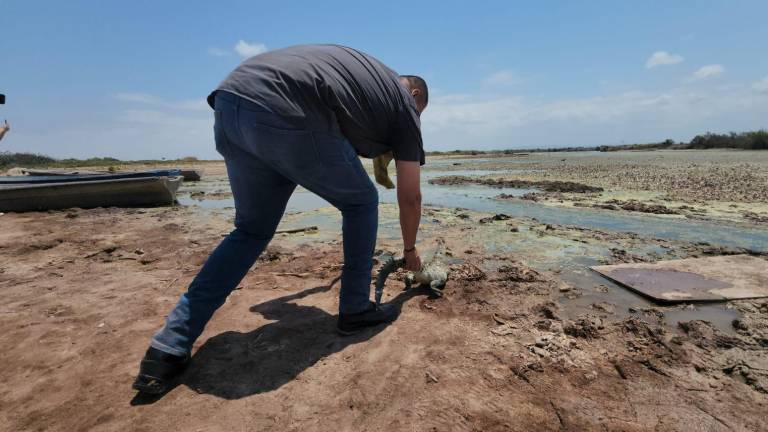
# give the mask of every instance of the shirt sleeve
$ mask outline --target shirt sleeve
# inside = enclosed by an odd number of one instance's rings
[[[389,145],[392,149],[395,160],[408,161],[418,161],[421,165],[425,165],[425,156],[420,126],[420,120],[414,108],[409,107],[399,113],[397,119],[394,123],[393,129],[390,133]]]

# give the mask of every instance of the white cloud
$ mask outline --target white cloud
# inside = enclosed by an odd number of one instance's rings
[[[215,149],[213,131],[213,116],[210,109],[206,112],[160,108],[122,107],[118,106],[116,111],[93,113],[85,105],[78,114],[87,113],[93,117],[86,122],[70,121],[64,124],[43,128],[31,127],[17,134],[12,151],[38,152],[56,157],[81,157],[108,156],[126,160],[145,159],[177,158],[191,156],[207,159],[221,159]],[[182,104],[184,102],[166,101],[168,105]]]
[[[707,65],[700,68],[696,71],[688,79],[689,82],[696,81],[704,80],[717,77],[723,74],[725,70],[723,66],[719,64],[713,64],[711,65]]]
[[[208,54],[212,56],[218,57],[227,56],[229,55],[229,52],[223,49],[216,47],[209,47],[208,50]]]
[[[768,93],[768,75],[761,80],[753,84],[753,89],[754,89],[759,92]]]
[[[130,102],[152,104],[156,104],[162,100],[150,94],[142,93],[114,93],[113,98],[119,101],[126,102]]]
[[[521,77],[513,71],[509,70],[502,70],[493,73],[486,77],[483,81],[483,85],[490,86],[505,86],[518,84],[523,81]]]
[[[747,130],[761,127],[768,112],[768,104],[747,85],[697,89],[682,87],[662,92],[635,91],[592,97],[543,101],[512,96],[490,97],[463,95],[446,95],[433,99],[422,117],[425,144],[429,151],[460,148],[526,148],[539,147],[590,146],[626,142],[652,142],[666,139],[689,140],[696,134],[709,131]]]
[[[190,155],[206,158],[219,158],[214,149],[212,129],[213,116],[210,109],[203,99],[170,100],[144,93],[118,93],[113,97],[122,103],[111,125],[107,126],[114,135],[115,144],[111,153],[118,157],[141,158],[146,154],[156,157],[176,158]],[[119,141],[133,142],[123,148]]]
[[[119,93],[110,95],[114,103],[98,112],[92,112],[92,107],[83,107],[82,111],[91,116],[87,122],[72,121],[46,128],[30,128],[16,135],[19,139],[13,150],[39,152],[57,157],[80,157],[109,156],[127,160],[151,158],[155,159],[194,156],[209,159],[221,159],[215,149],[212,126],[213,116],[210,108],[200,109],[202,102],[197,99],[172,100],[145,93]]]
[[[235,52],[243,58],[247,58],[266,52],[267,48],[265,44],[261,43],[248,43],[243,40],[239,40],[234,47]]]
[[[650,69],[658,66],[678,64],[684,61],[684,59],[682,56],[675,54],[671,54],[666,51],[657,51],[652,54],[647,60],[645,65],[647,69]]]
[[[170,109],[205,111],[210,110],[204,98],[173,101],[169,101],[153,95],[142,93],[117,93],[112,96],[113,98],[119,101],[146,105]]]

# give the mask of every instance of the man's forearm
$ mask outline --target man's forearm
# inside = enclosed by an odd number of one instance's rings
[[[400,222],[404,244],[404,248],[409,249],[415,246],[421,215],[421,204],[420,200],[403,203],[399,203],[400,213]]]
[[[415,245],[421,214],[420,166],[418,161],[397,161],[397,199],[400,212],[400,221],[405,249],[412,249]]]

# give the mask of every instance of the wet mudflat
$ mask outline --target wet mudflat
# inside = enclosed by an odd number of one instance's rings
[[[421,252],[427,256],[439,237],[444,240],[451,273],[442,298],[435,298],[426,290],[405,291],[402,273],[388,280],[383,299],[400,305],[402,315],[395,323],[347,339],[334,334],[341,257],[338,213],[307,193],[296,193],[281,228],[319,226],[316,232],[277,235],[270,247],[216,316],[198,343],[192,364],[177,388],[158,400],[137,399],[129,387],[149,338],[230,225],[234,213],[222,165],[210,165],[202,183],[185,185],[180,207],[150,209],[102,209],[2,215],[0,235],[0,337],[7,348],[1,354],[0,429],[5,430],[432,430],[765,430],[764,414],[768,404],[768,300],[747,300],[724,304],[659,307],[588,270],[591,265],[748,253],[765,259],[765,226],[729,212],[702,218],[575,206],[573,201],[593,192],[546,192],[539,188],[496,188],[483,185],[426,185]],[[499,170],[499,161],[474,161],[439,158],[424,181],[452,174],[537,182],[542,163],[516,159]],[[394,252],[400,248],[397,212],[391,193],[383,190],[378,248]],[[551,176],[546,181],[576,181],[649,204],[664,192],[626,190],[586,179]],[[535,200],[522,198],[529,193],[564,194]],[[722,206],[721,201],[690,202],[690,206]]]

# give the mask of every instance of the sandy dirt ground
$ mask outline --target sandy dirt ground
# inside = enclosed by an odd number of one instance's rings
[[[0,430],[15,431],[587,431],[766,431],[765,414],[768,407],[768,299],[731,303],[738,318],[723,328],[700,318],[670,323],[663,308],[604,303],[580,304],[591,294],[608,290],[598,282],[575,286],[564,280],[556,263],[544,269],[530,265],[533,255],[549,253],[544,246],[562,244],[610,248],[609,263],[648,259],[627,252],[645,246],[680,257],[743,252],[699,244],[645,239],[631,235],[519,220],[459,209],[426,208],[421,239],[425,258],[438,237],[446,242],[445,262],[452,268],[443,297],[437,299],[421,288],[403,292],[402,273],[388,280],[384,297],[402,310],[396,322],[345,338],[334,333],[342,257],[337,213],[327,210],[286,216],[282,227],[304,226],[319,215],[329,220],[317,233],[280,234],[215,316],[196,345],[191,365],[172,392],[158,398],[139,397],[130,387],[148,342],[217,242],[231,229],[231,211],[181,206],[167,208],[74,210],[0,215],[0,343]],[[396,252],[401,246],[396,233],[396,207],[382,204],[379,249]],[[493,242],[520,245],[513,253],[490,246]],[[224,170],[208,165],[205,170],[220,177]]]
[[[741,333],[726,334],[699,320],[678,329],[666,328],[652,309],[617,321],[598,310],[573,319],[563,319],[556,299],[563,291],[555,275],[538,272],[523,265],[516,256],[483,253],[483,245],[471,241],[481,215],[457,219],[428,233],[446,238],[453,260],[452,275],[443,298],[430,298],[424,290],[401,291],[402,281],[390,280],[385,300],[397,303],[403,312],[395,323],[346,338],[334,334],[341,257],[338,238],[316,240],[305,234],[280,236],[215,317],[198,343],[192,364],[177,388],[158,400],[137,398],[130,385],[147,342],[230,222],[224,217],[199,218],[189,207],[139,210],[101,209],[2,216],[0,286],[4,294],[0,311],[0,339],[6,348],[0,355],[0,429],[9,431],[302,430],[575,430],[765,430],[768,302],[745,302]],[[379,246],[396,250],[396,242],[384,239]]]
[[[570,188],[545,190],[539,193],[533,193],[523,198],[551,205],[578,206],[638,213],[670,215],[692,219],[719,220],[749,224],[768,224],[768,152],[718,150],[696,151],[679,151],[621,152],[533,153],[525,156],[464,158],[457,156],[442,159],[458,161],[440,166],[440,170],[494,170],[480,177],[490,181],[511,180],[526,182],[533,187],[555,182],[567,182],[588,187],[581,190]],[[589,188],[602,188],[598,193]]]
[[[611,188],[664,192],[672,197],[688,200],[707,200],[761,202],[768,202],[768,170],[768,154],[762,151],[707,150],[664,150],[656,151],[533,153],[523,156],[486,158],[477,157],[450,167],[454,169],[480,168],[485,169],[515,169],[514,177],[535,180],[564,180]],[[514,165],[508,164],[509,160],[514,160]],[[453,159],[462,158],[454,155]]]

